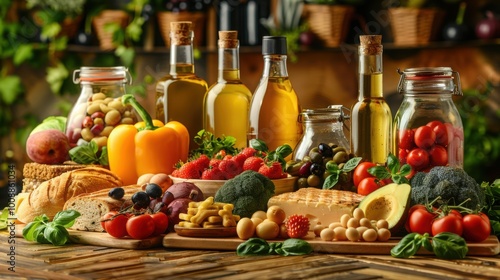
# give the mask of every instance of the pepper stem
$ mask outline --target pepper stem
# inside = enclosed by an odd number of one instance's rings
[[[131,105],[139,115],[144,122],[145,124],[144,130],[153,130],[157,128],[158,127],[154,126],[153,121],[151,117],[146,110],[135,98],[132,94],[124,94],[122,98],[122,103],[125,105]]]

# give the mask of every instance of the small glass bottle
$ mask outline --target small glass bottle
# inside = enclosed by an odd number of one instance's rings
[[[392,149],[392,116],[391,111],[383,96],[382,44],[380,35],[360,35],[359,58],[359,87],[358,102],[354,104],[352,109],[351,124],[351,152],[356,156],[361,157],[365,160],[379,164],[384,164],[388,156]]]
[[[303,124],[304,134],[294,150],[293,159],[296,160],[302,160],[306,156],[308,156],[310,151],[321,143],[331,144],[345,149],[345,151],[349,151],[350,147],[349,141],[344,134],[344,129],[350,131],[349,127],[345,126],[345,121],[350,118],[349,116],[344,113],[343,109],[349,110],[341,105],[332,105],[326,108],[310,109],[303,110],[299,119]]]
[[[434,67],[432,68],[411,68],[400,72],[401,77],[398,87],[398,92],[404,95],[403,100],[394,118],[394,153],[399,156],[401,162],[410,164],[415,171],[427,171],[434,166],[450,166],[463,168],[463,150],[464,140],[463,127],[460,115],[452,99],[452,95],[462,95],[459,74],[448,67]]]
[[[132,107],[128,105],[123,105],[121,98],[126,92],[126,85],[131,83],[132,79],[127,68],[120,66],[116,67],[83,67],[73,72],[73,82],[81,84],[81,92],[67,119],[66,133],[72,147],[93,141],[98,145],[99,149],[107,145],[107,139],[113,128],[120,124],[133,124],[137,122],[137,118]]]
[[[170,35],[171,39],[170,58],[170,74],[158,80],[156,86],[156,118],[166,123],[172,121],[177,121],[183,124],[188,130],[190,138],[192,140],[197,133],[203,128],[203,102],[204,96],[207,90],[207,84],[205,80],[195,75],[195,71],[193,51],[193,39],[192,22],[171,22],[171,30]],[[190,140],[190,150],[196,148],[196,142]]]
[[[256,138],[265,142],[270,150],[274,150],[279,146],[287,144],[294,148],[302,136],[302,127],[298,119],[298,117],[301,111],[299,101],[288,76],[286,63],[287,55],[287,48],[286,37],[280,36],[263,36],[262,52],[264,59],[264,67],[262,76],[259,84],[256,89],[252,98],[250,110],[250,123],[249,140]]]
[[[237,31],[219,31],[218,64],[218,77],[217,82],[210,87],[205,95],[204,106],[204,129],[212,133],[217,137],[228,136],[236,137],[235,148],[243,148],[247,146],[248,121],[250,102],[252,95],[249,89],[240,81],[239,54],[239,42],[237,38]]]

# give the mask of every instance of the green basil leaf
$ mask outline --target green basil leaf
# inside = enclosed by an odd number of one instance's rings
[[[414,255],[415,255],[422,245],[422,238],[423,236],[417,233],[410,233],[402,238],[397,245],[392,248],[390,252],[392,257],[401,258],[408,258]]]
[[[265,142],[261,140],[257,139],[251,139],[249,142],[250,147],[254,148],[255,150],[263,152],[267,152],[269,150]]]
[[[282,242],[271,242],[273,243],[269,243],[269,254],[274,255],[272,254],[276,254],[283,255],[284,253],[284,252],[282,248],[283,244]]]
[[[100,157],[99,155],[98,162],[99,164],[104,166],[108,166],[109,165],[108,156],[107,148],[105,145],[103,148],[102,146]]]
[[[45,229],[44,234],[45,239],[47,240],[54,245],[59,246],[63,245],[68,241],[69,235],[69,234],[65,227],[61,225],[59,225],[55,223],[49,223]]]
[[[394,174],[398,172],[400,167],[400,163],[397,157],[395,156],[391,153],[389,153],[387,160],[387,168],[389,169],[390,173]]]
[[[399,173],[400,175],[405,176],[410,174],[412,170],[411,166],[408,164],[403,164],[405,165],[401,166]]]
[[[48,223],[50,220],[46,214],[42,214],[42,215],[35,217],[34,220],[35,221],[43,223]]]
[[[32,221],[25,226],[22,231],[22,234],[25,239],[29,241],[36,241],[36,233],[35,235],[36,230],[40,227],[45,226],[42,222],[38,221]]]
[[[367,170],[369,174],[370,174],[381,180],[391,178],[391,175],[385,166],[375,166],[373,167],[372,167]]]
[[[283,158],[285,158],[291,154],[292,154],[293,150],[290,145],[286,144],[283,145],[276,148],[276,153]]]
[[[425,238],[422,239],[422,246],[427,250],[431,252],[433,252],[434,251],[430,240],[429,235],[430,234],[426,233],[424,235]]]
[[[331,173],[331,174],[335,173],[339,173],[340,171],[337,164],[332,161],[328,161],[325,166],[326,170],[327,171]]]
[[[61,211],[56,214],[52,222],[53,223],[57,225],[60,225],[66,228],[67,228],[71,227],[74,223],[77,217],[81,216],[81,215],[78,211],[72,210],[64,210],[66,211]]]
[[[355,157],[347,161],[344,165],[342,169],[343,172],[349,172],[355,169],[361,161],[362,159],[362,157]]]
[[[322,189],[330,189],[332,188],[338,183],[339,179],[339,173],[337,170],[337,172],[330,174],[325,180],[323,184]]]
[[[288,239],[287,239],[283,242],[281,247],[278,253],[283,256],[302,255],[304,255],[312,253],[313,251],[311,244],[306,241],[301,239],[292,238]]]
[[[236,250],[238,256],[247,256],[264,255],[268,255],[270,252],[270,247],[268,243],[264,239],[258,238],[251,238],[246,241],[238,245],[237,249]]]
[[[443,232],[436,235],[432,238],[432,246],[435,254],[438,258],[449,259],[461,259],[465,258],[468,251],[467,243],[466,243],[465,239],[460,236],[456,234],[447,232]]]
[[[90,142],[77,146],[71,149],[69,152],[72,161],[73,161],[80,164],[87,164],[98,163],[99,161],[98,157],[97,156],[98,149],[97,145],[94,141],[90,141]]]
[[[44,236],[44,232],[47,226],[48,225],[44,224],[35,229],[33,235],[34,233],[34,241],[39,242],[37,243],[48,244],[50,243]]]

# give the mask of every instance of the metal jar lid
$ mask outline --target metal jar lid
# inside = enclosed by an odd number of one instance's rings
[[[401,76],[398,85],[398,93],[403,93],[409,91],[416,91],[437,90],[441,89],[450,91],[454,95],[462,95],[461,83],[459,73],[453,70],[449,67],[419,67],[415,68],[409,68],[402,71],[398,68],[398,72]]]

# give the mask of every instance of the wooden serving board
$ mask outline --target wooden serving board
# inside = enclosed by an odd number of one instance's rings
[[[157,236],[141,240],[136,239],[124,238],[115,238],[106,233],[81,231],[68,229],[70,235],[69,240],[73,243],[89,245],[111,247],[111,248],[130,249],[147,249],[154,248],[162,246],[162,242],[164,235]],[[16,224],[16,237],[22,237],[22,230],[25,225],[23,224]]]
[[[323,241],[319,238],[306,239],[312,246],[315,252],[342,254],[359,254],[382,255],[390,255],[390,250],[399,242],[400,238],[393,238],[386,242],[365,242],[335,241],[329,242]],[[236,250],[237,246],[245,241],[238,238],[214,238],[186,237],[180,236],[175,233],[168,233],[163,240],[163,246],[169,248],[201,249],[220,250]],[[468,243],[468,255],[475,256],[492,256],[500,253],[500,244],[497,236],[490,236],[488,239],[480,243]],[[416,254],[423,255],[430,255],[432,253],[422,248]]]

